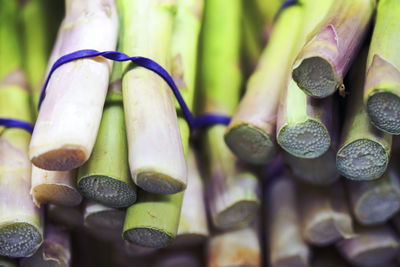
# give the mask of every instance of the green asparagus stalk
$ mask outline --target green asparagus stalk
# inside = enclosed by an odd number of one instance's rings
[[[205,113],[228,115],[232,114],[238,102],[241,82],[241,72],[238,65],[240,53],[240,17],[241,1],[233,0],[228,8],[223,0],[217,1],[206,1],[202,44],[201,65],[201,90],[200,94],[202,103],[201,110]],[[237,161],[224,142],[223,137],[226,126],[222,125],[211,126],[206,131],[204,141],[204,154],[206,158],[207,172],[207,192],[209,207],[214,225],[219,228],[224,229],[232,228],[249,223],[254,217],[259,206],[259,200],[256,191],[258,185],[257,178]],[[227,41],[230,45],[226,46]]]
[[[35,206],[29,194],[31,183],[30,177],[31,167],[28,156],[28,147],[31,135],[23,129],[1,127],[0,132],[0,194],[2,201],[0,207],[0,255],[11,257],[26,257],[32,255],[39,247],[43,239],[42,223],[39,209]],[[18,1],[1,0],[0,5],[0,37],[1,41],[0,48],[0,99],[0,117],[17,119],[30,123],[32,122],[29,101],[29,93],[27,89],[25,78],[21,70],[21,53],[18,32]]]
[[[209,241],[207,249],[207,254],[208,267],[230,266],[235,267],[243,266],[256,267],[261,266],[261,250],[257,225],[253,224],[241,229],[222,233],[212,236]]]
[[[316,29],[310,40],[304,47],[295,61],[292,75],[299,88],[303,90],[308,95],[313,97],[322,98],[326,97],[334,93],[338,89],[343,87],[343,78],[347,71],[359,47],[368,28],[368,24],[374,11],[376,0],[355,0],[351,1],[343,0],[339,0],[334,2],[326,18]]]
[[[400,246],[400,240],[389,226],[385,225],[373,228],[361,228],[357,230],[357,235],[353,238],[341,240],[337,243],[337,247],[340,253],[352,264],[356,266],[385,266],[398,255],[398,253]]]
[[[341,142],[336,157],[336,163],[338,171],[344,176],[349,179],[366,181],[376,179],[382,176],[386,169],[388,164],[392,139],[390,135],[379,131],[370,124],[365,108],[362,101],[362,91],[364,75],[365,57],[364,58],[365,51],[363,50],[360,54],[349,74],[349,84],[351,89],[349,99],[347,105],[346,116],[342,132]]]
[[[66,171],[81,166],[89,157],[93,148],[100,122],[108,85],[111,67],[111,62],[102,58],[83,59],[65,64],[55,71],[49,83],[46,96],[42,104],[32,137],[29,150],[29,155],[32,162],[37,167],[48,170]],[[84,2],[77,0],[68,0],[66,4],[66,15],[59,30],[58,36],[49,62],[50,67],[61,56],[80,49],[95,49],[101,51],[114,50],[116,46],[118,23],[115,4],[113,0]]]
[[[160,194],[171,194],[179,192],[186,188],[187,174],[183,147],[171,90],[162,78],[153,72],[144,68],[125,64],[122,82],[125,116],[127,132],[130,170],[134,181],[137,185],[148,192]],[[121,0],[122,28],[122,36],[121,41],[122,51],[130,55],[139,55],[148,57],[156,61],[168,71],[170,70],[170,47],[173,28],[173,15],[176,10],[176,3],[167,0],[161,1],[141,1],[137,0],[131,1]],[[147,21],[146,27],[143,27],[143,21]]]
[[[382,178],[374,181],[348,181],[347,183],[348,193],[354,216],[362,224],[367,225],[384,223],[400,210],[400,180],[398,174],[393,169],[389,169]]]
[[[183,197],[183,193],[179,193],[172,195],[162,196],[141,191],[138,194],[138,201],[127,210],[123,233],[123,238],[135,244],[150,247],[160,247],[168,245],[175,237],[177,233]],[[178,3],[177,12],[175,16],[174,28],[172,37],[173,43],[171,48],[172,52],[172,75],[178,86],[190,110],[193,104],[195,73],[197,50],[197,42],[200,29],[202,5],[202,1],[196,0],[180,0]],[[187,153],[189,144],[189,128],[187,123],[179,113],[178,123],[181,135],[184,152]]]
[[[179,246],[191,246],[202,243],[205,241],[209,234],[207,222],[206,210],[204,200],[204,188],[202,179],[193,149],[189,149],[187,162],[188,166],[188,182],[187,187],[184,193],[183,201],[177,235],[176,239],[173,244]]]
[[[46,225],[45,230],[45,239],[42,246],[40,248],[33,256],[20,260],[20,267],[44,266],[47,267],[66,267],[71,266],[71,247],[69,234],[58,227],[54,225]]]
[[[236,112],[233,117],[225,135],[225,140],[230,149],[241,159],[250,163],[257,164],[264,164],[273,158],[276,154],[275,133],[276,116],[281,89],[284,85],[289,72],[290,67],[296,54],[295,49],[299,40],[298,36],[301,30],[301,24],[303,13],[303,7],[295,5],[284,11],[277,24],[266,47],[263,52],[257,68],[250,77],[247,86],[246,92],[238,107]]]
[[[131,180],[128,163],[128,156],[122,100],[120,72],[120,64],[114,64],[112,81],[110,85],[96,142],[90,159],[79,169],[78,180],[78,187],[84,196],[107,206],[117,208],[131,206],[136,200],[136,188]]]
[[[81,206],[76,206],[72,207],[50,204],[48,206],[47,212],[48,220],[52,223],[62,227],[66,229],[72,229],[70,230],[76,229],[82,226],[83,226],[83,213],[81,209]]]
[[[268,235],[269,259],[271,266],[308,266],[310,255],[310,250],[303,240],[301,233],[301,227],[300,216],[298,212],[297,199],[297,192],[295,181],[286,173],[285,173],[271,181],[267,190],[268,202],[268,214],[269,222],[267,231]]]
[[[290,170],[294,177],[300,180],[311,184],[324,186],[334,184],[339,178],[339,174],[336,167],[336,151],[331,147],[321,156],[314,159],[310,159],[298,158],[293,156],[286,152],[283,153],[283,161],[287,166]]]
[[[367,112],[372,124],[379,129],[388,133],[398,135],[400,134],[400,57],[396,46],[400,41],[400,37],[396,33],[400,31],[400,7],[397,1],[389,0],[385,0],[378,3],[377,10],[376,22],[370,46],[367,64],[367,73],[364,88],[364,101],[366,104]]]
[[[294,156],[302,158],[316,158],[322,156],[329,148],[335,146],[332,142],[335,122],[333,114],[334,108],[334,104],[332,99],[328,99],[321,101],[312,99],[299,89],[293,78],[289,78],[283,89],[278,114],[276,130],[277,134],[277,142],[283,149]],[[302,26],[302,31],[299,35],[297,44],[294,48],[296,55],[306,41],[307,37],[316,26],[322,21],[333,2],[329,1],[308,1],[304,3],[304,20]]]
[[[350,238],[353,234],[352,219],[347,205],[345,193],[342,183],[339,182],[327,188],[317,187],[313,187],[309,185],[304,185],[300,186],[299,194],[300,200],[300,206],[302,217],[302,229],[304,239],[310,244],[320,246],[328,245],[342,238]]]

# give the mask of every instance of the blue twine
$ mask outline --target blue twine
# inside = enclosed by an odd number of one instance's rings
[[[34,128],[33,125],[27,122],[15,119],[7,118],[0,118],[0,126],[3,126],[7,128],[18,128],[23,129],[29,132],[30,133],[32,133]]]
[[[194,118],[194,117],[189,109],[180,93],[178,88],[172,78],[166,70],[154,61],[148,58],[139,56],[131,57],[121,52],[109,51],[100,52],[96,50],[87,49],[83,50],[79,50],[63,56],[58,59],[53,65],[47,77],[40,95],[38,107],[39,109],[44,99],[47,86],[52,75],[55,70],[62,65],[71,61],[84,58],[96,57],[101,56],[108,59],[116,61],[130,61],[139,66],[143,67],[152,71],[159,75],[169,86],[173,92],[180,106],[191,131],[195,130],[195,129],[209,126],[217,124],[222,124],[227,125],[230,121],[230,117],[216,114],[207,114]]]

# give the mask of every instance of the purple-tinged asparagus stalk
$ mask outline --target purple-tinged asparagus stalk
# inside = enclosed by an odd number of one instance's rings
[[[237,267],[242,266],[257,267],[261,267],[261,250],[258,229],[255,223],[242,229],[216,234],[210,238],[207,249],[207,267],[217,267],[224,266]]]
[[[20,260],[20,267],[30,267],[34,266],[47,267],[66,267],[71,266],[71,245],[70,238],[69,234],[61,229],[57,226],[48,224],[45,228],[45,239],[42,245],[38,251],[31,257]]]
[[[296,51],[295,47],[298,46],[298,36],[301,31],[302,14],[303,8],[297,5],[286,9],[278,21],[267,46],[266,46],[258,63],[257,69],[251,75],[247,84],[246,92],[237,109],[230,123],[225,136],[225,142],[236,156],[245,161],[254,164],[263,164],[273,159],[277,150],[274,137],[275,133],[276,116],[278,107],[281,89],[284,85],[292,63],[296,55]]]
[[[203,266],[201,257],[202,258],[200,253],[196,253],[196,251],[186,249],[186,250],[183,249],[179,250],[167,250],[159,255],[157,255],[157,259],[152,262],[151,267],[182,267],[186,266],[195,267],[199,267]]]
[[[347,185],[348,193],[353,212],[358,222],[364,225],[379,224],[384,223],[400,210],[400,180],[398,174],[393,169],[389,169],[382,178],[372,181],[347,181]]]
[[[297,85],[308,95],[313,97],[322,98],[326,97],[332,94],[339,88],[344,88],[343,83],[343,78],[347,71],[353,59],[357,53],[357,49],[360,45],[366,32],[375,7],[376,0],[341,0],[335,1],[328,13],[327,17],[316,29],[310,40],[304,47],[295,61],[292,76]]]
[[[17,128],[8,128],[0,127],[0,234],[0,255],[11,257],[27,257],[33,254],[39,247],[43,240],[42,218],[39,209],[35,206],[29,193],[31,182],[31,164],[28,157],[28,148],[31,135],[25,130]],[[22,61],[18,35],[18,1],[1,0],[0,5],[0,55],[0,110],[0,117],[16,119],[32,124],[32,117],[29,100],[29,94],[24,75],[21,70]]]
[[[337,168],[341,175],[352,180],[363,181],[367,181],[380,178],[384,173],[388,165],[392,139],[390,135],[381,132],[371,125],[366,112],[362,97],[362,90],[363,86],[366,54],[365,48],[360,54],[349,73],[350,96],[347,105],[346,116],[342,131],[341,142],[336,157],[336,162]]]
[[[187,158],[188,170],[188,180],[187,187],[184,193],[180,219],[176,239],[173,244],[180,246],[186,246],[204,243],[209,234],[204,197],[204,187],[198,164],[197,165],[195,153],[190,147]]]
[[[32,166],[32,181],[31,192],[34,202],[38,207],[42,204],[51,203],[51,204],[67,206],[74,206],[79,205],[82,200],[82,197],[76,187],[76,171],[49,171],[45,170]]]
[[[390,134],[400,135],[400,55],[398,54],[399,48],[397,47],[400,42],[400,38],[398,33],[400,30],[400,6],[397,0],[382,0],[378,2],[377,11],[376,22],[369,50],[367,65],[367,73],[364,88],[364,103],[366,104],[367,112],[372,124],[379,129]]]
[[[322,156],[313,159],[297,158],[286,152],[283,152],[283,161],[295,178],[308,183],[316,185],[325,186],[330,185],[334,183],[338,180],[340,175],[336,167],[336,152],[331,146]]]
[[[400,250],[400,240],[389,226],[385,225],[373,228],[363,228],[357,229],[355,237],[342,240],[337,243],[337,247],[339,251],[352,265],[365,267],[370,266],[387,266],[386,264],[390,263],[398,254]]]
[[[89,158],[94,145],[101,118],[102,110],[106,95],[111,69],[111,62],[101,58],[94,59],[83,59],[65,64],[56,71],[49,82],[46,96],[42,104],[36,124],[29,150],[29,155],[33,164],[42,169],[64,171],[70,170],[80,166]],[[118,28],[118,23],[116,9],[114,0],[92,0],[83,2],[78,0],[68,0],[66,4],[66,16],[63,21],[50,59],[50,67],[61,56],[80,49],[95,49],[100,51],[115,50]]]
[[[270,182],[267,191],[268,219],[269,217],[268,233],[267,231],[269,246],[269,261],[272,267],[283,266],[309,266],[310,250],[302,238],[300,217],[297,202],[296,182],[290,177],[287,172]]]
[[[125,64],[122,81],[123,95],[128,144],[130,170],[134,181],[137,185],[146,191],[159,194],[171,194],[179,192],[186,188],[187,172],[183,146],[178,124],[177,115],[171,90],[163,79],[153,72],[144,68]],[[156,61],[168,71],[170,70],[170,52],[171,38],[173,31],[173,16],[176,9],[176,2],[168,0],[156,1],[120,0],[123,29],[121,43],[122,51],[130,55],[138,55],[148,57]],[[143,27],[143,21],[147,22],[146,27]]]
[[[48,220],[52,223],[62,227],[69,230],[80,228],[83,224],[83,214],[81,208],[81,206],[75,206],[71,207],[58,205],[49,204],[48,207],[47,212]]]
[[[341,182],[338,182],[328,188],[316,187],[308,185],[304,185],[300,186],[299,194],[300,200],[300,208],[302,216],[302,230],[304,239],[310,244],[320,246],[326,246],[342,238],[350,238],[353,234],[352,219],[347,204],[345,192]]]

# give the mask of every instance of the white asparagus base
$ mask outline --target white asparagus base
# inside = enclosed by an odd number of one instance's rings
[[[29,149],[29,156],[33,164],[41,169],[64,171],[70,170],[80,166],[89,158],[94,145],[102,114],[102,110],[106,96],[111,68],[110,61],[100,58],[76,60],[61,66],[54,73],[48,84],[46,95],[39,112]],[[114,50],[116,46],[118,27],[118,19],[114,0],[90,0],[86,1],[70,0],[66,2],[66,16],[60,28],[57,39],[51,55],[49,67],[62,55],[82,49],[95,49],[99,51]]]

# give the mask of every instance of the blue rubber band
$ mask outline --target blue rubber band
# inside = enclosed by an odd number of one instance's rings
[[[27,131],[32,134],[34,127],[33,125],[27,122],[15,119],[7,118],[0,118],[0,126],[3,126],[7,128],[18,128],[23,129]]]
[[[40,96],[38,107],[39,109],[44,99],[48,83],[54,71],[59,67],[64,64],[78,59],[101,56],[114,61],[130,61],[139,66],[143,67],[152,71],[159,75],[169,86],[172,90],[180,106],[191,131],[202,127],[206,127],[217,124],[223,124],[227,125],[230,121],[230,117],[216,114],[207,114],[194,118],[180,93],[178,88],[172,78],[166,70],[154,61],[148,58],[139,56],[131,57],[121,52],[111,51],[100,52],[96,50],[86,49],[84,50],[79,50],[63,56],[58,59],[53,65],[46,79],[42,90]]]

